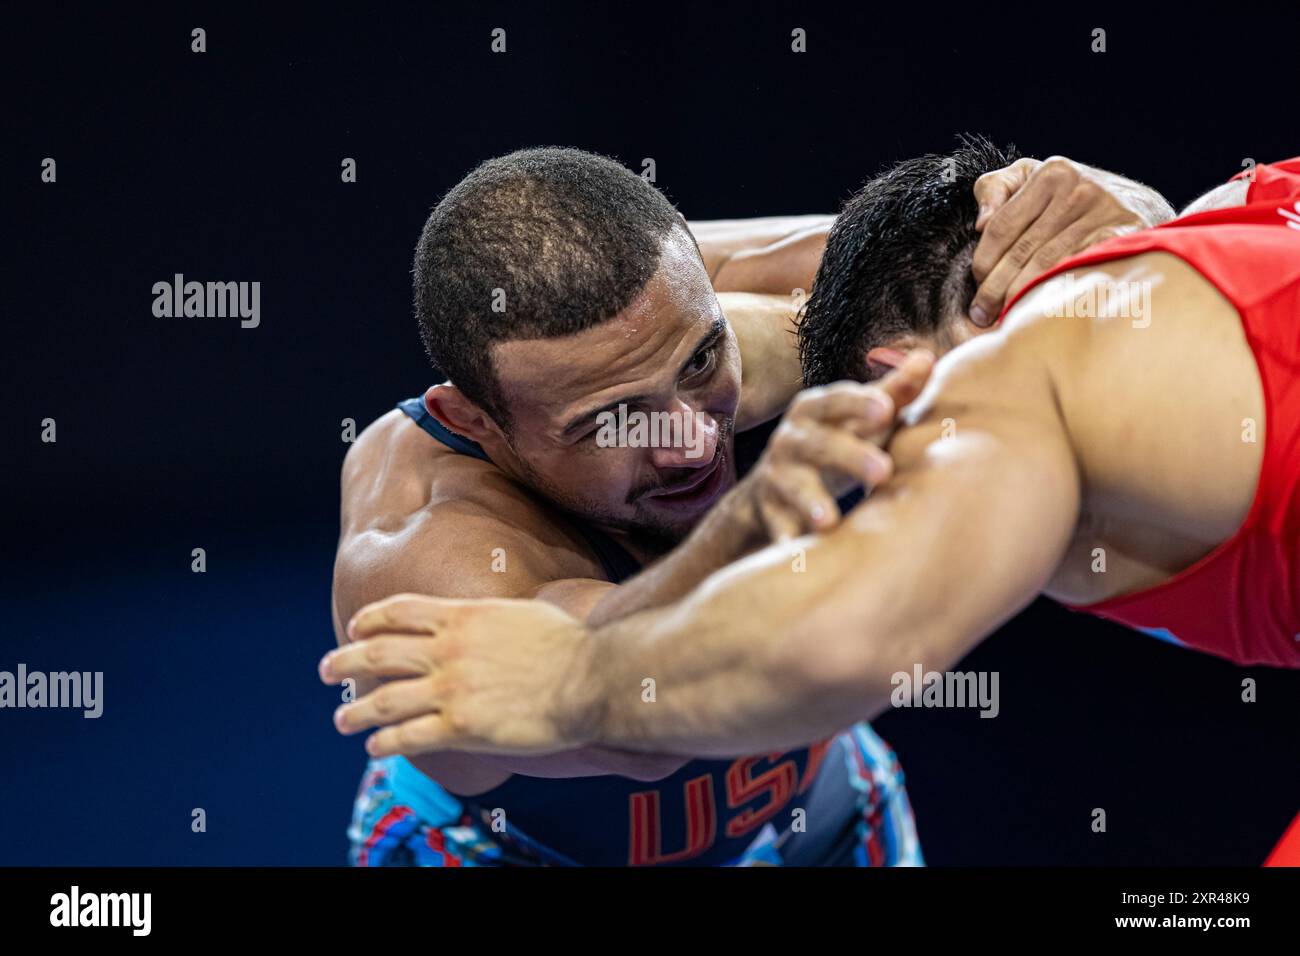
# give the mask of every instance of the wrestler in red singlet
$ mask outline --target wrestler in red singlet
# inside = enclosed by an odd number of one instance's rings
[[[1199,562],[1156,587],[1076,608],[1240,663],[1300,667],[1300,158],[1255,168],[1244,206],[1213,210],[1178,219],[1153,229],[1102,243],[1083,254],[1067,259],[1029,285],[1073,268],[1150,251],[1166,251],[1186,261],[1212,283],[1237,310],[1258,367],[1265,399],[1264,454],[1254,502],[1239,531]],[[1264,864],[1268,866],[1300,866],[1300,819],[1299,815]],[[1252,178],[1250,171],[1233,178]]]
[[[1257,167],[1244,206],[1216,209],[1175,220],[1158,227],[1105,242],[1065,260],[1032,282],[1020,295],[1052,275],[1100,262],[1157,250],[1174,254],[1195,268],[1237,309],[1261,377],[1266,421],[1259,424],[1265,446],[1255,499],[1240,529],[1202,560],[1158,586],[1086,606],[1074,608],[1243,664],[1264,664],[1300,668],[1300,158]]]

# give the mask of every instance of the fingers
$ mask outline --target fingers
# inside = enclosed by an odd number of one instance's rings
[[[858,434],[840,425],[834,426],[808,421],[793,421],[785,424],[773,438],[774,476],[785,470],[807,468],[813,473],[829,470],[848,477],[852,483],[876,484],[887,480],[890,469],[889,456],[866,436]]]
[[[899,357],[897,366],[875,383],[840,382],[806,390],[797,396],[786,416],[786,421],[807,421],[840,425],[851,423],[860,434],[886,430],[892,423],[897,412],[916,398],[927,382],[934,363],[934,356],[926,349],[913,349],[905,355],[892,349],[876,349],[875,352],[888,352]]]
[[[1039,209],[1038,215],[1008,244],[1002,244],[1009,232],[995,232],[992,226],[985,233],[975,253],[978,262],[987,243],[990,250],[984,256],[998,255],[990,268],[985,259],[983,276],[973,265],[979,285],[968,314],[977,325],[983,327],[989,325],[1001,311],[1008,290],[1015,278],[1038,256],[1054,256],[1057,262],[1061,256],[1061,237],[1065,231],[1083,212],[1065,196],[1055,196],[1040,208],[1035,198],[1033,205],[1006,206],[1004,212],[1018,211],[1009,229],[1021,229],[1022,217],[1018,210]]]
[[[1038,218],[1063,189],[1070,170],[1059,165],[1044,165],[1036,170],[987,222],[974,256],[972,268],[977,280],[982,281],[1022,235]]]
[[[899,365],[875,384],[889,397],[893,408],[900,411],[913,401],[924,388],[933,370],[935,359],[934,355],[925,349],[915,349],[910,351]]]
[[[365,747],[371,757],[391,756],[400,754],[408,755],[452,749],[452,743],[463,742],[451,729],[449,721],[440,712],[416,717],[398,724],[382,728],[368,738]]]
[[[397,723],[439,710],[439,696],[428,677],[418,679],[396,681],[386,684],[353,702],[343,705],[336,709],[334,716],[335,727],[341,734],[350,735],[374,727]]]
[[[846,382],[837,383],[804,391],[797,396],[786,417],[787,421],[805,421],[831,423],[851,420],[880,429],[887,427],[894,417],[895,409],[888,394],[875,385]]]
[[[1017,190],[987,220],[972,261],[972,271],[979,285],[968,315],[980,328],[991,325],[1008,300],[1040,274],[1093,242],[1143,227],[1143,219],[1085,169],[1063,157],[1051,157],[1031,171]],[[1000,197],[1014,178],[1007,169],[982,185],[977,182],[977,195]]]
[[[1040,161],[1025,158],[1017,161],[1008,167],[985,174],[977,179],[974,189],[975,196],[979,206],[979,212],[975,225],[976,231],[982,231],[992,217],[1024,184],[1035,170],[1041,165]]]
[[[448,603],[436,598],[411,594],[399,594],[367,605],[354,615],[348,624],[348,636],[350,640],[362,639],[376,633],[434,634],[445,617]]]
[[[774,495],[768,490],[758,504],[758,511],[764,528],[770,540],[778,542],[783,542],[802,535],[805,531],[806,521],[780,497]]]
[[[842,517],[835,497],[859,485],[879,486],[892,478],[893,460],[881,447],[893,426],[897,410],[914,400],[927,383],[935,357],[924,349],[909,353],[899,366],[877,384],[843,382],[802,392],[770,442],[764,476],[756,496],[757,512],[770,538],[778,541],[803,534],[824,532],[836,526]]]
[[[1017,273],[1006,287],[1002,300],[1010,301],[1030,282],[1067,256],[1086,248],[1095,241],[1096,226],[1086,218],[1074,222],[1058,235],[1041,245],[1028,261]]]
[[[868,437],[862,437],[842,428],[804,421],[783,425],[778,437],[774,435],[774,456],[758,500],[759,514],[770,538],[778,541],[808,533],[822,533],[835,527],[842,517],[835,497],[861,484],[873,486],[887,482],[892,474],[892,458]]]
[[[436,664],[436,648],[432,641],[415,639],[409,636],[397,635],[388,637],[376,637],[354,644],[350,644],[329,652],[320,662],[319,671],[322,681],[327,684],[339,684],[346,678],[366,679],[409,677],[430,673]]]
[[[834,527],[840,519],[840,513],[833,494],[826,486],[818,469],[807,465],[787,465],[774,473],[773,479],[768,485],[769,499],[775,510],[783,506],[787,514],[793,514],[799,525],[795,533],[824,532]],[[788,526],[781,532],[789,534]]]

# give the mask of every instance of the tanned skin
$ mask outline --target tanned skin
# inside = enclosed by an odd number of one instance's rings
[[[497,368],[527,402],[517,402],[525,437],[513,442],[448,383],[428,390],[426,405],[446,426],[481,443],[493,465],[449,453],[395,411],[372,426],[345,462],[343,526],[335,584],[335,619],[339,642],[365,638],[371,649],[349,648],[339,666],[359,654],[369,663],[355,672],[364,691],[404,670],[386,671],[374,617],[357,616],[345,634],[341,624],[367,603],[400,591],[454,598],[525,598],[598,626],[681,599],[714,570],[773,540],[833,529],[841,520],[833,496],[847,484],[888,482],[893,464],[876,446],[925,381],[930,366],[916,363],[873,386],[842,384],[802,396],[784,418],[758,468],[732,493],[676,516],[626,508],[648,468],[672,475],[693,465],[668,453],[645,461],[593,456],[565,440],[563,424],[586,405],[633,390],[665,407],[703,411],[715,422],[734,421],[734,429],[715,428],[710,455],[728,452],[727,434],[778,415],[797,388],[788,296],[714,295],[708,285],[790,290],[810,288],[827,223],[802,216],[790,222],[758,221],[759,242],[747,249],[737,241],[737,222],[697,226],[703,263],[677,235],[666,245],[660,271],[628,310],[594,330],[556,342],[505,343],[495,356]],[[1025,161],[982,180],[976,190],[987,232],[979,247],[991,268],[980,294],[1001,297],[1027,262],[1076,251],[1072,243],[1102,239],[1164,216],[1167,205],[1148,189],[1134,206],[1119,201],[1097,178],[1111,176],[1063,160]],[[415,746],[404,751],[452,791],[468,795],[496,786],[512,772],[557,776],[614,773],[649,779],[673,771],[680,762],[582,744],[528,749],[521,758],[499,759]],[[600,566],[570,523],[568,511],[608,517],[602,524],[650,567],[617,589],[601,578]],[[394,701],[402,681],[340,709],[335,722],[344,733],[408,716],[412,701]],[[1059,219],[1062,234],[1032,232],[1038,206],[1053,208],[1061,195],[1070,195],[1073,216]],[[516,662],[545,675],[568,659],[538,642]],[[651,540],[636,533],[639,518],[660,521],[670,533]],[[706,340],[719,344],[715,358],[696,360]],[[492,570],[493,548],[508,556],[505,572]],[[724,313],[731,327],[708,339]],[[566,684],[556,680],[548,694],[564,693]],[[666,555],[666,539],[685,538]],[[577,487],[597,500],[576,500]],[[427,634],[421,624],[402,634]],[[537,480],[538,464],[551,485]],[[321,674],[336,679],[327,661]]]
[[[1200,273],[1173,255],[1153,252],[1106,262],[1041,284],[1015,306],[999,326],[946,355],[888,446],[896,468],[892,480],[829,533],[797,540],[806,572],[792,574],[790,545],[771,546],[715,574],[682,601],[594,629],[528,602],[442,602],[392,598],[362,612],[352,628],[383,649],[370,653],[377,669],[406,677],[384,688],[386,716],[358,713],[359,723],[384,727],[367,743],[372,753],[452,748],[491,752],[542,752],[580,742],[722,757],[804,744],[885,709],[897,671],[945,670],[1040,593],[1071,603],[1089,603],[1157,585],[1195,563],[1238,530],[1254,498],[1264,444],[1241,440],[1241,421],[1264,421],[1262,384],[1237,311]],[[1150,324],[1142,325],[1112,308],[1095,318],[1062,319],[1069,299],[1122,282],[1150,288]],[[326,667],[331,677],[372,666],[344,650]],[[661,690],[654,707],[640,703],[633,689],[649,674]],[[1091,573],[1094,548],[1109,556],[1106,575]],[[526,657],[557,662],[541,671],[517,664]],[[928,365],[930,357],[918,352],[903,365]],[[977,566],[997,573],[965,574]]]

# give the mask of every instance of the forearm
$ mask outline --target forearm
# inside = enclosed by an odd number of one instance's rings
[[[764,247],[738,252],[724,263],[712,279],[716,291],[737,291],[789,295],[796,290],[803,290],[806,294],[811,288],[823,255],[830,226],[827,224],[800,231]]]
[[[740,499],[745,490],[736,488],[701,520],[690,536],[666,556],[618,586],[609,587],[584,616],[588,628],[599,628],[646,610],[667,606],[687,595],[712,573],[765,543],[755,520],[741,521],[737,512],[748,505]],[[611,774],[649,781],[668,776],[697,755],[689,751],[671,751],[648,742],[643,748],[625,747],[612,740],[541,758],[491,758],[496,766],[525,776],[574,777]]]
[[[1041,402],[1042,415],[1007,416],[996,424],[1009,438],[983,434],[969,411],[964,435],[936,440],[937,421],[901,432],[893,446],[900,474],[828,534],[765,549],[717,573],[677,605],[631,617],[589,634],[573,691],[575,711],[589,722],[582,739],[623,748],[723,756],[772,751],[807,744],[877,713],[888,704],[896,673],[945,670],[1040,591],[1059,562],[1078,519],[1078,487],[1073,457],[1049,406]],[[953,569],[978,566],[999,570],[953,583]]]
[[[799,362],[795,317],[796,302],[788,295],[765,295],[732,292],[718,294],[718,301],[735,335],[741,358],[742,377],[740,406],[736,416],[736,432],[743,432],[781,415],[802,387],[802,373]]]
[[[1115,173],[1093,167],[1087,167],[1091,174],[1110,192],[1141,218],[1148,228],[1173,219],[1176,213],[1170,203],[1157,191],[1153,188]]]
[[[716,291],[723,292],[750,292],[789,295],[795,289],[809,290],[823,251],[827,234],[835,218],[830,215],[807,215],[803,216],[693,222],[689,223]]]
[[[732,506],[725,499],[703,519],[690,536],[665,557],[619,585],[606,588],[599,600],[576,600],[553,587],[543,590],[537,595],[585,620],[588,627],[597,628],[644,610],[666,606],[680,599],[716,570],[763,543],[762,539],[742,531],[728,515]],[[597,744],[540,758],[484,757],[493,767],[527,776],[567,778],[613,774],[649,782],[672,774],[694,755],[673,755],[655,746],[622,749],[616,744]]]
[[[751,512],[745,488],[737,486],[705,515],[689,536],[668,554],[621,585],[609,589],[585,617],[588,627],[596,628],[645,610],[671,604],[690,592],[712,573],[766,543]]]
[[[1224,183],[1201,196],[1181,211],[1180,216],[1187,216],[1216,209],[1235,207],[1244,205],[1249,191],[1250,183],[1243,179]]]
[[[780,750],[821,739],[878,710],[888,699],[888,681],[838,679],[862,672],[861,659],[838,670],[832,660],[848,643],[836,639],[854,626],[842,617],[849,549],[816,547],[825,540],[798,539],[816,573],[797,571],[798,554],[773,546],[717,574],[680,604],[625,619],[590,633],[588,673],[595,685],[581,689],[593,696],[594,739],[607,746],[721,757]],[[870,649],[866,642],[853,640],[854,653]]]

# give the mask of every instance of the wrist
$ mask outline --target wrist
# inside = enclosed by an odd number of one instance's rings
[[[717,541],[720,554],[719,566],[741,558],[768,543],[758,504],[756,469],[736,485],[705,520],[714,524],[713,538]]]
[[[608,707],[607,690],[597,658],[599,643],[586,626],[578,625],[580,632],[577,647],[557,697],[556,720],[561,737],[574,748],[594,745],[600,741]]]

